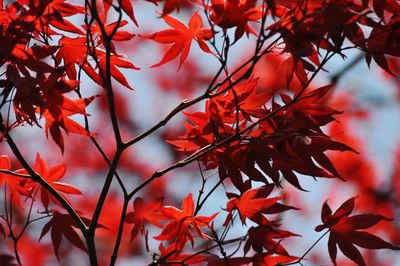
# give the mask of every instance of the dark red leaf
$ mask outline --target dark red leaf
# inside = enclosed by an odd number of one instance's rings
[[[364,231],[357,231],[360,229],[366,229],[383,220],[390,220],[381,215],[363,214],[353,216],[349,216],[353,210],[356,197],[353,197],[344,202],[333,215],[328,204],[325,202],[322,209],[322,218],[323,224],[316,227],[315,230],[320,231],[326,228],[329,229],[330,233],[328,244],[328,249],[332,261],[336,266],[336,260],[337,250],[336,245],[338,245],[343,254],[359,265],[365,265],[363,257],[355,245],[369,249],[389,249],[398,250],[400,249],[376,236]]]

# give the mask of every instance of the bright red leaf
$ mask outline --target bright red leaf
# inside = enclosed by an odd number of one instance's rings
[[[197,41],[200,47],[203,51],[208,53],[212,53],[205,41],[211,39],[213,35],[212,31],[209,29],[203,28],[202,20],[199,14],[195,13],[191,18],[189,22],[189,27],[186,27],[182,22],[175,18],[169,15],[166,15],[163,17],[166,23],[173,28],[154,33],[155,34],[147,35],[143,36],[143,37],[152,39],[157,42],[162,43],[168,44],[173,43],[159,63],[151,66],[156,67],[164,64],[172,60],[180,55],[179,68],[188,56],[193,39]]]
[[[31,191],[27,183],[29,181],[28,178],[23,178],[12,174],[4,173],[0,172],[0,186],[5,183],[9,190],[9,194],[12,200],[17,203],[18,206],[22,207],[20,196],[29,197]],[[2,170],[11,171],[11,163],[9,157],[6,155],[0,155],[0,169]],[[23,169],[18,169],[20,170],[15,171],[16,174],[27,174]]]
[[[138,25],[138,24],[134,14],[134,10],[133,8],[132,1],[130,0],[118,0],[119,4],[120,3],[122,10],[124,10],[124,11],[135,24],[137,27]]]
[[[227,203],[226,209],[229,213],[225,222],[226,227],[232,219],[232,213],[235,209],[238,211],[242,224],[246,224],[246,218],[251,220],[256,223],[260,225],[271,225],[271,222],[262,214],[274,214],[296,208],[279,203],[278,201],[283,199],[282,197],[278,197],[266,198],[272,191],[275,185],[266,185],[261,187],[253,189],[248,190],[239,196],[233,195]]]
[[[86,59],[87,52],[86,41],[86,37],[81,37],[71,38],[64,35],[59,41],[60,48],[57,53],[56,58],[59,65],[63,59],[64,64],[68,78],[75,80],[77,79],[77,73],[75,65],[79,65],[83,64]]]
[[[255,34],[254,30],[248,25],[248,21],[256,21],[262,18],[262,13],[261,6],[256,6],[257,1],[253,0],[246,0],[242,1],[236,0],[211,0],[211,11],[212,9],[211,18],[214,23],[221,27],[225,29],[235,27],[237,27],[235,33],[235,42],[246,32]]]
[[[36,159],[34,170],[56,190],[62,193],[69,194],[78,195],[82,195],[82,192],[78,189],[72,186],[58,181],[65,175],[66,169],[66,164],[60,164],[49,168],[46,162],[41,158],[39,154],[37,154]],[[43,187],[40,187],[40,197],[41,201],[47,211],[49,205],[51,201],[58,204],[60,203]]]
[[[117,67],[123,68],[127,68],[137,70],[141,69],[137,67],[134,64],[129,61],[125,59],[120,55],[114,54],[113,53],[110,57],[110,73],[112,77],[124,86],[128,88],[129,89],[133,90],[133,88],[128,82],[123,74],[119,71]],[[103,72],[106,68],[106,55],[103,50],[98,49],[97,51],[99,59],[99,63],[101,67],[101,68]]]
[[[149,223],[158,227],[162,228],[161,220],[165,220],[165,217],[161,211],[162,207],[162,203],[161,199],[154,200],[149,202],[150,203],[145,203],[142,198],[139,197],[134,200],[133,205],[134,211],[127,213],[126,217],[125,222],[129,224],[134,224],[131,233],[131,241],[136,237],[139,232],[144,232],[144,227],[145,223]]]
[[[191,192],[183,201],[182,206],[182,211],[172,206],[164,206],[161,210],[165,217],[171,221],[165,225],[162,231],[158,236],[154,237],[155,239],[163,241],[166,240],[176,240],[175,245],[176,253],[180,253],[188,239],[190,240],[193,247],[194,243],[193,233],[192,235],[191,229],[200,237],[204,239],[210,238],[201,231],[201,227],[209,227],[209,223],[216,217],[218,213],[215,213],[211,216],[194,216],[194,204]]]

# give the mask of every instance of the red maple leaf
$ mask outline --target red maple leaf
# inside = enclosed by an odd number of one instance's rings
[[[49,130],[53,139],[60,148],[63,153],[64,149],[64,140],[60,128],[64,129],[66,133],[72,133],[80,135],[90,136],[91,134],[79,124],[68,117],[75,114],[87,115],[84,108],[91,103],[97,96],[89,97],[91,98],[77,99],[73,100],[65,96],[64,93],[70,92],[77,86],[79,82],[74,80],[68,80],[63,76],[63,70],[59,69],[58,71],[55,71],[47,78],[42,75],[38,75],[39,86],[43,93],[43,100],[39,107],[36,108],[36,112],[43,116],[45,119],[45,132],[47,137]]]
[[[28,184],[27,186],[28,179],[19,177],[14,175],[0,172],[0,187],[4,182],[9,190],[9,193],[11,198],[18,206],[22,207],[20,199],[20,195],[28,197],[30,196],[30,190]],[[11,165],[9,157],[6,155],[2,155],[0,158],[0,170],[11,171]],[[15,171],[16,174],[26,174],[26,171],[22,169]]]
[[[77,14],[81,14],[85,13],[85,8],[81,6],[74,5],[69,3],[64,0],[54,0],[52,1],[39,1],[38,4],[41,5],[47,5],[47,13],[50,14],[56,13],[58,17],[65,17],[72,16]]]
[[[165,220],[165,216],[161,213],[162,204],[162,200],[158,199],[150,202],[146,204],[141,197],[139,197],[134,200],[133,205],[134,211],[127,213],[126,217],[125,222],[131,224],[133,223],[134,225],[131,232],[131,242],[135,238],[140,230],[143,234],[144,228],[144,224],[149,223],[161,228],[162,228],[161,220]]]
[[[86,42],[86,38],[84,37],[71,38],[64,36],[58,41],[60,47],[56,55],[57,64],[60,64],[62,59],[63,59],[67,74],[68,78],[75,80],[77,79],[77,72],[75,66],[75,64],[79,65],[83,64],[86,60],[87,52]]]
[[[105,25],[104,26],[104,30],[107,36],[111,36],[112,33],[112,41],[127,41],[132,39],[135,35],[126,31],[120,29],[128,24],[128,21],[122,19],[119,23],[115,22]],[[102,36],[102,31],[98,24],[91,26],[90,30],[91,30],[92,34],[94,34],[98,35],[100,40],[103,44],[105,46],[104,36]],[[113,53],[116,53],[115,48],[116,47],[111,47]],[[87,30],[87,26],[85,25],[82,27],[86,30]],[[114,28],[118,26],[118,30]]]
[[[273,191],[274,185],[270,184],[257,188],[248,190],[239,196],[233,194],[229,194],[232,198],[228,201],[226,209],[229,213],[227,217],[224,225],[227,226],[232,218],[232,213],[235,209],[238,211],[242,224],[246,224],[246,218],[247,218],[258,224],[263,225],[271,225],[271,222],[265,218],[263,214],[273,214],[282,212],[291,209],[297,209],[277,202],[283,198],[279,197],[265,198]]]
[[[137,27],[138,25],[138,24],[134,14],[134,10],[133,8],[132,1],[128,0],[118,0],[118,2],[121,8]],[[106,7],[107,10],[110,5],[113,5],[112,0],[105,0],[103,1]]]
[[[200,237],[204,239],[210,238],[202,232],[200,228],[203,227],[208,227],[210,222],[215,218],[218,212],[210,216],[194,216],[194,204],[191,192],[183,201],[182,206],[182,211],[172,206],[164,206],[161,210],[165,217],[171,220],[168,224],[166,224],[159,236],[153,237],[158,240],[171,240],[176,239],[176,253],[180,253],[182,250],[188,238],[190,240],[193,247],[194,243],[194,239],[190,229],[192,228],[196,234]]]
[[[216,24],[221,27],[225,29],[235,27],[237,27],[235,33],[235,42],[246,32],[255,34],[254,30],[248,25],[248,21],[255,21],[259,20],[262,16],[261,6],[255,6],[257,1],[253,0],[247,0],[243,1],[237,0],[212,0],[211,10],[212,10],[211,16],[211,20]]]
[[[288,237],[295,236],[299,236],[291,232],[274,228],[270,226],[258,226],[256,227],[251,227],[248,231],[248,239],[244,247],[245,254],[247,254],[251,246],[254,251],[258,253],[262,253],[264,249],[270,253],[285,255],[289,255],[285,248],[282,246],[281,241]],[[276,239],[281,239],[278,241],[274,240]]]
[[[165,15],[163,18],[168,25],[174,28],[165,30],[149,35],[144,35],[143,38],[148,38],[160,43],[167,43],[165,44],[173,43],[159,63],[151,66],[156,67],[164,64],[172,60],[180,55],[180,62],[179,67],[183,64],[189,53],[192,41],[194,38],[198,43],[200,48],[204,51],[208,53],[212,53],[211,51],[205,42],[205,40],[209,40],[213,35],[213,32],[209,29],[203,28],[201,17],[197,12],[191,18],[189,22],[189,27],[186,27],[182,22],[175,18],[169,15]]]
[[[361,230],[366,229],[374,225],[383,220],[389,221],[391,220],[381,215],[367,214],[362,214],[351,216],[349,216],[353,210],[356,197],[352,197],[345,202],[333,213],[329,205],[325,202],[322,208],[321,219],[323,223],[314,229],[319,232],[327,228],[330,232],[328,243],[328,248],[330,257],[333,263],[336,265],[337,247],[338,246],[345,256],[346,256],[360,266],[366,265],[361,254],[355,245],[369,249],[389,249],[398,250],[400,249],[376,236]]]
[[[36,28],[38,32],[45,31],[51,34],[59,34],[49,27],[52,26],[60,30],[83,35],[84,33],[77,27],[72,23],[65,18],[78,14],[85,13],[85,7],[75,5],[68,3],[64,0],[56,0],[54,1],[42,1],[30,2],[34,5],[38,5],[35,7],[31,6],[32,9],[37,9],[39,12],[38,16],[41,18],[35,20]],[[44,11],[43,14],[40,10]]]
[[[64,176],[66,170],[66,164],[60,164],[53,167],[49,168],[46,162],[41,158],[39,154],[37,154],[36,159],[34,170],[55,189],[60,192],[67,194],[81,195],[82,193],[80,190],[70,185],[58,181]],[[44,187],[40,186],[41,201],[47,211],[50,201],[59,204],[58,202]]]
[[[265,254],[257,254],[253,256],[253,266],[271,266],[284,265],[295,261],[299,258],[287,255],[275,255],[267,253]]]
[[[25,67],[30,69],[36,72],[50,72],[54,70],[50,65],[45,62],[41,61],[47,57],[55,53],[59,48],[58,46],[34,46],[28,49],[27,50],[25,44],[17,44],[12,51],[13,61],[17,63],[20,68],[24,69]]]
[[[42,114],[46,121],[45,127],[46,137],[49,131],[53,139],[60,148],[63,153],[64,149],[64,142],[62,134],[60,128],[63,128],[66,133],[72,133],[85,136],[91,136],[94,134],[89,133],[86,129],[79,124],[73,120],[68,117],[75,114],[77,114],[69,110],[62,110],[61,115],[59,119],[55,119],[51,114],[49,110],[47,110]],[[95,96],[83,99],[78,99],[71,101],[75,105],[81,108],[81,110],[89,104],[94,100]]]
[[[137,67],[134,64],[129,61],[125,59],[120,55],[116,54],[111,54],[110,59],[110,73],[112,77],[124,86],[128,88],[129,89],[133,90],[133,87],[129,85],[129,84],[124,75],[119,71],[117,67],[135,69],[133,70],[137,70],[141,69]],[[103,72],[106,68],[106,53],[102,50],[97,48],[96,52],[99,59],[99,64]],[[104,84],[99,84],[102,85]]]

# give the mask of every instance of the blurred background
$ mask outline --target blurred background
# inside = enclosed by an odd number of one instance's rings
[[[285,196],[289,205],[301,207],[301,210],[287,212],[280,216],[284,228],[302,236],[286,239],[283,243],[291,255],[302,255],[321,235],[313,230],[320,222],[320,213],[323,202],[327,200],[335,211],[343,201],[357,194],[357,211],[377,213],[394,219],[393,223],[381,223],[374,227],[374,233],[395,244],[400,244],[400,136],[400,81],[382,70],[372,63],[369,69],[361,52],[352,50],[345,54],[346,58],[334,57],[311,85],[314,89],[337,81],[327,105],[344,112],[324,130],[335,140],[341,141],[355,149],[359,154],[348,152],[333,152],[328,155],[345,181],[300,176],[302,186],[310,192],[302,192],[288,185]],[[162,9],[162,2],[157,6],[150,2],[138,1],[133,4],[139,28],[129,22],[123,29],[136,35],[132,40],[118,43],[118,51],[141,70],[120,69],[134,90],[129,90],[115,82],[115,91],[118,115],[124,139],[132,138],[152,127],[185,99],[192,99],[203,93],[219,66],[219,62],[211,55],[206,55],[193,41],[189,57],[178,71],[178,60],[156,68],[149,68],[161,59],[169,47],[140,37],[169,27],[158,14]],[[62,181],[75,186],[83,192],[83,196],[69,196],[73,204],[90,218],[107,171],[107,164],[88,138],[71,134],[65,137],[65,151],[63,155],[51,138],[47,138],[41,128],[22,125],[11,131],[27,160],[33,165],[38,152],[50,167],[65,162],[68,166],[66,174]],[[187,120],[184,115],[178,115],[157,132],[131,147],[122,158],[117,171],[131,190],[154,172],[163,169],[185,157],[164,140],[174,140],[186,131],[182,124]],[[201,186],[201,175],[212,176],[204,189],[208,190],[218,182],[218,175],[212,171],[200,170],[197,162],[172,171],[149,185],[140,196],[146,199],[164,197],[164,203],[180,208],[181,201],[190,192],[196,197]],[[81,90],[84,97],[100,95],[87,109],[90,127],[101,147],[111,156],[115,148],[112,127],[108,117],[106,98],[102,89],[82,73]],[[113,191],[108,198],[100,220],[110,230],[99,230],[99,247],[106,262],[109,258],[114,242],[110,240],[116,234],[122,203],[121,193],[118,184],[113,182]],[[56,259],[52,253],[39,251],[51,248],[50,236],[38,241],[44,221],[32,225],[32,230],[21,240],[31,248],[20,252],[24,261],[29,261],[28,265],[55,265]],[[259,90],[278,91],[283,87],[276,72],[286,56],[278,54],[270,54],[260,61],[255,70]],[[132,225],[126,224],[118,265],[144,265],[152,260],[139,236],[130,243],[130,232]],[[222,225],[227,213],[223,211],[227,200],[225,191],[235,191],[234,187],[219,187],[199,215],[210,215],[219,210],[215,225]],[[233,69],[244,60],[250,58],[254,48],[255,36],[241,38],[230,50],[229,68]],[[390,251],[379,252],[362,250],[369,265],[400,265],[399,256]],[[303,263],[305,265],[330,265],[326,237],[316,246]],[[59,253],[71,254],[61,261],[63,265],[72,265],[85,259],[85,254],[74,247],[71,251],[69,242],[63,241]],[[172,13],[186,24],[194,9],[181,0],[182,4],[179,13]],[[0,145],[0,153],[11,157],[13,170],[21,167],[4,141]],[[161,231],[157,228],[149,227],[149,249],[158,252],[159,242],[151,238]],[[237,222],[230,233],[232,238],[247,232]],[[390,58],[390,65],[393,73],[400,74],[400,60]],[[184,112],[204,111],[205,103],[201,102]],[[342,255],[338,254],[338,265],[353,265]],[[82,17],[72,17],[71,21],[77,26],[83,24]],[[11,245],[0,242],[0,248],[12,253]],[[3,108],[2,113],[5,118],[9,115],[9,111]],[[83,124],[82,117],[77,116],[73,119]],[[233,30],[228,31],[233,40]],[[127,210],[132,211],[132,203]]]

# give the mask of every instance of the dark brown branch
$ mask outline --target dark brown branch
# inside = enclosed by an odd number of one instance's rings
[[[107,35],[103,22],[99,16],[95,0],[92,0],[90,6],[90,10],[93,17],[96,21],[99,27],[105,47],[106,57],[105,69],[102,68],[98,61],[96,61],[99,68],[99,72],[102,72],[101,78],[102,77],[107,96],[107,99],[109,107],[109,113],[117,147],[117,150],[111,163],[97,204],[95,208],[93,216],[87,232],[86,237],[91,264],[96,265],[98,264],[95,244],[95,233],[99,218],[114,177],[119,159],[121,156],[123,151],[122,146],[123,142],[121,136],[116,113],[116,109],[111,78],[111,55],[112,39],[116,32],[120,24],[122,17],[122,12],[120,8],[116,8],[113,6],[118,13],[118,19],[115,27],[111,33]],[[95,55],[95,48],[93,48],[93,55]]]
[[[105,48],[105,58],[106,60],[105,65],[105,69],[102,69],[101,65],[98,63],[99,72],[104,72],[102,76],[104,84],[106,90],[107,98],[109,106],[109,111],[116,142],[118,147],[122,146],[122,141],[116,113],[116,110],[111,78],[111,55],[112,39],[116,32],[121,22],[122,18],[122,10],[115,8],[118,12],[118,17],[117,22],[112,32],[108,35],[105,29],[103,22],[99,16],[95,0],[91,0],[91,13],[98,25],[104,42]]]
[[[6,140],[9,146],[18,160],[31,177],[32,180],[38,183],[48,191],[53,197],[57,199],[72,218],[73,218],[81,232],[84,234],[87,228],[85,224],[77,213],[74,209],[64,197],[60,194],[44,179],[37,173],[33,170],[27,162],[12,138],[9,133],[5,133]],[[0,123],[2,123],[2,117],[0,114]]]
[[[108,156],[100,145],[97,141],[95,137],[91,136],[90,137],[90,138],[92,142],[107,164],[108,164],[109,167],[111,163],[111,161]],[[128,194],[127,190],[122,180],[117,171],[115,171],[115,176],[119,184],[124,195],[125,196]],[[90,133],[91,132],[90,130],[89,121],[87,116],[84,116],[85,129]],[[82,95],[80,91],[80,84],[79,82],[77,91],[76,92],[79,98],[82,99]],[[82,68],[79,68],[78,75],[78,80],[80,80],[80,76],[81,74]]]
[[[118,253],[122,238],[122,235],[124,227],[126,214],[129,201],[129,200],[126,196],[124,199],[123,207],[121,212],[121,216],[119,222],[117,237],[115,241],[115,243],[113,251],[111,258],[110,266],[114,266],[116,262],[118,257]]]

